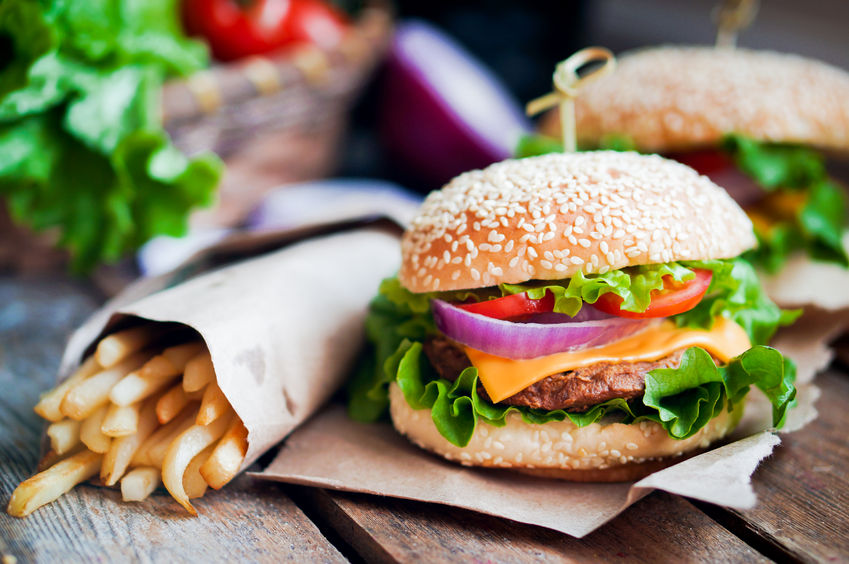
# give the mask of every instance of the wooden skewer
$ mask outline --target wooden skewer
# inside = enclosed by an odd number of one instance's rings
[[[615,57],[611,51],[602,47],[588,47],[577,52],[557,65],[553,75],[554,91],[529,102],[526,107],[526,113],[531,116],[558,105],[559,107],[564,152],[573,152],[577,150],[574,100],[580,88],[590,82],[613,71],[615,67]],[[603,63],[599,67],[581,76],[577,73],[582,67],[593,63]]]

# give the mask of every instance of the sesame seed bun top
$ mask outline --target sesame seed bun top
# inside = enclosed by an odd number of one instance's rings
[[[596,144],[604,134],[624,134],[631,138],[640,150],[648,152],[678,150],[717,144],[724,134],[736,132],[761,141],[804,144],[849,153],[849,73],[824,63],[794,55],[741,49],[729,50],[704,47],[658,47],[631,52],[621,56],[615,72],[589,84],[581,91],[576,103],[577,134],[581,143]],[[557,130],[556,117],[549,117],[541,128],[550,134]]]
[[[506,283],[521,283],[532,279],[551,280],[645,264],[735,257],[756,244],[750,220],[726,192],[685,165],[654,155],[603,151],[567,154],[554,154],[517,160],[508,160],[460,175],[428,196],[402,239],[401,283],[413,293],[476,288]]]

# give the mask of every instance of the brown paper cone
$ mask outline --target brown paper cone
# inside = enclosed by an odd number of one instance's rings
[[[64,356],[62,373],[70,372],[103,333],[131,316],[155,322],[177,322],[197,331],[209,347],[219,386],[248,430],[248,451],[243,469],[317,410],[341,385],[361,345],[365,312],[382,278],[393,275],[400,263],[398,236],[378,229],[357,229],[311,239],[256,258],[201,275],[160,291],[164,284],[174,283],[174,275],[139,282],[111,301],[72,336]]]

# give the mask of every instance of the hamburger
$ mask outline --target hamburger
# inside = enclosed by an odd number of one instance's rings
[[[747,257],[770,276],[767,282],[775,297],[785,303],[821,302],[829,287],[849,284],[846,197],[844,189],[827,174],[826,161],[839,162],[849,156],[849,73],[824,63],[793,55],[765,51],[716,49],[707,47],[655,47],[621,55],[616,71],[584,87],[576,102],[576,119],[580,145],[591,148],[609,145],[632,148],[645,153],[659,153],[687,164],[725,188],[751,217],[759,244]],[[543,131],[556,136],[556,116],[552,115],[542,124]],[[776,277],[790,261],[795,266],[785,277]]]
[[[372,422],[388,414],[397,430],[423,448],[464,465],[504,468],[579,481],[619,481],[635,479],[721,440],[739,421],[750,387],[760,388],[773,404],[773,425],[780,426],[795,396],[793,363],[766,344],[778,326],[791,322],[795,314],[782,311],[766,297],[751,266],[738,256],[757,244],[749,218],[723,190],[685,165],[656,156],[600,151],[509,160],[461,175],[428,196],[401,240],[402,263],[398,276],[383,281],[365,322],[370,350],[349,386],[349,412],[354,419]]]

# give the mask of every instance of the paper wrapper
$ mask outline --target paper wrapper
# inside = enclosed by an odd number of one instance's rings
[[[787,262],[777,274],[758,273],[762,283],[770,298],[782,307],[812,307],[829,312],[840,312],[839,320],[849,324],[849,270],[835,264],[811,260],[806,254],[798,253],[789,258]],[[843,237],[843,246],[849,253],[849,231]]]
[[[68,375],[102,334],[126,321],[131,316],[151,321],[180,323],[197,331],[210,349],[218,384],[248,430],[248,450],[243,469],[317,410],[343,382],[363,341],[363,317],[381,279],[396,273],[400,259],[398,235],[378,228],[349,230],[292,244],[282,249],[173,284],[200,269],[212,253],[210,249],[173,273],[135,283],[106,305],[72,336],[66,349],[60,374]],[[280,233],[234,238],[214,249],[220,255],[262,245],[279,244]]]
[[[368,493],[449,505],[552,529],[577,537],[585,536],[612,519],[634,502],[656,489],[739,509],[750,508],[757,502],[750,478],[756,467],[780,442],[780,437],[770,430],[771,406],[758,390],[754,389],[743,420],[727,444],[664,469],[635,483],[605,484],[572,483],[523,475],[506,470],[487,470],[463,467],[429,454],[412,445],[388,424],[362,424],[351,421],[341,406],[335,405],[322,412],[290,436],[273,462],[262,473],[252,474],[259,478],[347,491]],[[802,326],[797,330],[784,332],[777,346],[793,356],[799,366],[798,405],[790,411],[783,432],[798,429],[816,417],[814,404],[819,392],[810,381],[814,373],[828,364],[832,354],[824,345],[823,334]]]

